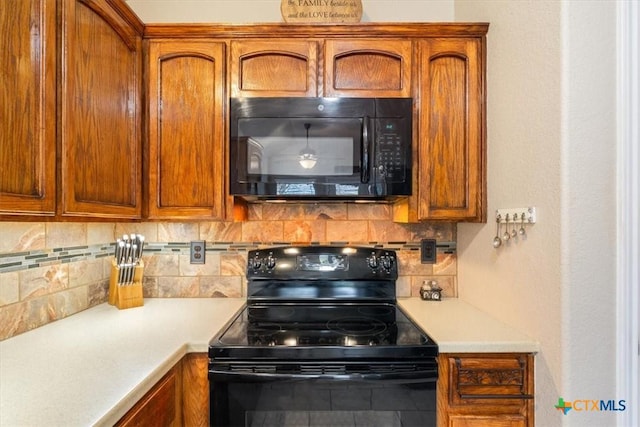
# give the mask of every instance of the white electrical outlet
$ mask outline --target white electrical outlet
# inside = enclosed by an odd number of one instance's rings
[[[522,208],[502,208],[496,210],[496,220],[500,215],[500,222],[504,224],[508,222],[510,223],[515,223],[517,224],[523,222],[526,224],[535,224],[537,219],[536,216],[536,207],[524,207]],[[507,220],[507,214],[508,216],[508,221]]]

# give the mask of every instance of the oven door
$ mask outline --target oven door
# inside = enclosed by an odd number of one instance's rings
[[[436,427],[436,400],[437,364],[434,360],[424,361],[327,363],[313,362],[240,362],[213,364],[209,369],[211,411],[210,418],[212,426],[377,426],[390,427],[397,426]]]

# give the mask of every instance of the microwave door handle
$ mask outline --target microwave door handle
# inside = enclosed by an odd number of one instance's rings
[[[369,117],[365,115],[363,123],[362,137],[361,156],[361,183],[369,183],[370,177],[369,152],[370,145],[369,142]]]

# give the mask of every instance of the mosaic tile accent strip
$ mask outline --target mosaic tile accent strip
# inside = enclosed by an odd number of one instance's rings
[[[66,263],[84,260],[98,259],[113,256],[115,243],[84,246],[65,247],[4,254],[0,254],[0,273],[12,272],[61,263]],[[206,252],[247,251],[266,247],[296,245],[292,242],[253,242],[249,243],[237,242],[206,242]],[[155,254],[170,254],[189,255],[190,242],[169,242],[167,243],[149,243],[145,245],[144,253],[148,255]],[[420,242],[343,242],[339,241],[327,243],[332,245],[345,246],[349,245],[366,247],[385,248],[392,250],[420,250]],[[437,251],[446,254],[456,254],[456,242],[437,242]],[[311,242],[310,245],[321,245],[321,242]]]

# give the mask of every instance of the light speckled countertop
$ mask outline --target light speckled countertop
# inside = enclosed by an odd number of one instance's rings
[[[446,298],[441,301],[424,301],[418,298],[399,298],[398,303],[413,321],[417,323],[438,345],[440,353],[453,353],[460,352],[467,353],[514,352],[535,353],[539,351],[539,343],[509,326],[497,320],[488,314],[457,298]]]
[[[176,363],[186,354],[192,352],[206,352],[209,341],[244,304],[245,299],[145,299],[145,306],[123,310],[104,304],[7,340],[0,342],[0,426],[66,426],[112,425],[130,408]],[[538,352],[538,343],[458,299],[446,299],[440,302],[428,302],[415,298],[399,299],[400,306],[438,343],[440,352]]]
[[[106,303],[34,330],[0,342],[0,427],[26,426],[72,426],[113,425],[176,363],[188,352],[206,352],[209,340],[244,305],[245,299],[159,299],[152,298],[144,300],[144,306],[122,310]]]

